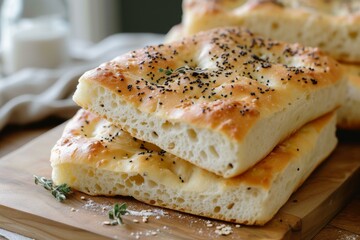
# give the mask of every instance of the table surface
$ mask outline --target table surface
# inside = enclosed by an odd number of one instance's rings
[[[340,239],[343,240],[360,240],[360,192],[358,192],[351,200],[343,210],[334,217],[314,238],[314,240]],[[15,150],[40,135],[63,122],[63,120],[54,118],[52,118],[33,124],[25,126],[8,126],[4,129],[0,131],[0,158],[5,155]],[[359,187],[358,185],[353,187]]]

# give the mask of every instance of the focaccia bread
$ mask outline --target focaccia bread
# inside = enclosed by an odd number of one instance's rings
[[[344,72],[347,76],[347,96],[343,105],[338,111],[338,123],[339,127],[347,129],[360,129],[360,65],[341,64],[344,69]]]
[[[181,24],[177,24],[172,27],[165,36],[164,42],[167,43],[172,43],[170,42],[181,40],[185,35],[183,29],[183,25]]]
[[[345,75],[347,80],[347,90],[346,99],[341,107],[338,111],[338,127],[346,129],[360,129],[360,64],[354,64],[342,63],[343,71]],[[183,31],[182,25],[176,25],[170,30],[166,36],[166,42],[172,42],[183,38]]]
[[[294,43],[298,42],[306,46],[319,47],[337,59],[349,62],[360,62],[360,1],[356,0],[183,0],[183,17],[182,22],[184,35],[189,35],[216,27],[231,26],[243,26],[256,33],[275,39]]]
[[[337,141],[335,135],[335,122],[336,118],[334,114],[328,114],[307,124],[288,139],[276,147],[268,156],[255,166],[240,176],[228,179],[223,178],[193,165],[164,151],[153,145],[136,139],[107,121],[88,112],[81,110],[67,125],[61,138],[51,151],[52,178],[56,184],[67,183],[73,188],[91,195],[102,195],[113,196],[117,195],[130,196],[149,204],[168,208],[211,218],[251,225],[262,225],[269,221],[292,194],[310,174],[320,162],[326,158],[334,148]]]
[[[130,52],[85,73],[80,79],[73,99],[82,107],[107,119],[137,138],[154,144],[171,153],[207,170],[224,177],[231,177],[242,173],[264,157],[280,142],[306,123],[336,108],[343,101],[345,86],[338,63],[331,58],[314,49],[267,40],[239,28],[223,28],[204,32],[178,42],[148,47]]]

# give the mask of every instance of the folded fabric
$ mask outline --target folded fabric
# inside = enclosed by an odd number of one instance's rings
[[[67,118],[71,117],[79,107],[70,99],[76,87],[77,81],[80,75],[87,70],[96,66],[105,61],[125,52],[150,44],[162,43],[163,35],[156,34],[136,33],[128,34],[122,33],[108,37],[101,42],[89,48],[74,49],[71,62],[65,66],[58,69],[25,69],[4,78],[0,79],[0,130],[7,124],[25,124],[40,120],[51,115]]]

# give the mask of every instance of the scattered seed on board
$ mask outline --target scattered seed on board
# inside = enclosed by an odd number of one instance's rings
[[[230,226],[226,226],[223,224],[221,225],[216,227],[215,233],[219,235],[225,236],[229,235],[233,232],[231,227]]]

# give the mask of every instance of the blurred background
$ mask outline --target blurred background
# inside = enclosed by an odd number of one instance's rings
[[[0,0],[0,14],[1,49],[3,63],[2,72],[8,75],[26,67],[33,67],[54,68],[66,63],[70,56],[79,49],[83,49],[99,42],[109,36],[118,33],[167,33],[171,27],[181,21],[181,0],[168,1],[164,0],[147,1],[141,0],[81,0]]]
[[[156,0],[152,1],[134,0],[76,0],[74,1],[68,1],[69,11],[69,16],[75,36],[82,38],[89,39],[93,41],[100,41],[104,36],[119,32],[142,32],[165,33],[174,25],[181,21],[181,0]]]
[[[101,40],[105,37],[114,33],[121,32],[142,32],[165,33],[174,25],[181,21],[181,0],[154,0],[152,1],[138,0],[64,0],[63,3],[66,7],[67,15],[73,36],[88,41],[97,42]],[[34,0],[34,3],[29,4],[25,7],[39,9],[42,0]],[[4,0],[0,0],[1,7]],[[44,0],[50,2],[55,0]],[[18,0],[10,0],[15,2]]]
[[[162,43],[165,35],[171,27],[181,22],[182,13],[181,6],[182,0],[155,0],[151,1],[139,0],[0,0],[0,130],[10,124],[26,124],[45,119],[50,115],[67,119],[72,116],[78,107],[71,99],[79,77],[86,71],[129,51],[149,45]]]
[[[155,0],[151,1],[137,0],[120,0],[121,4],[122,13],[122,18],[121,18],[123,30],[125,32],[147,32],[166,33],[174,24],[180,23],[181,19],[181,0]],[[114,2],[118,2],[117,0]]]

